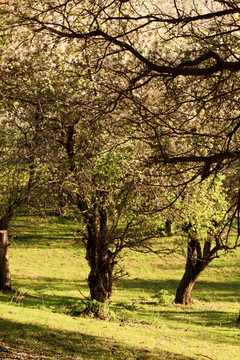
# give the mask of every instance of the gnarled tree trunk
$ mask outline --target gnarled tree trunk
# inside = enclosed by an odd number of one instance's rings
[[[8,241],[7,232],[6,230],[2,230],[1,232],[0,230],[0,290],[3,291],[11,291],[11,279],[9,267],[8,254],[8,245],[9,247]]]
[[[100,206],[94,214],[86,219],[87,225],[88,236],[86,249],[87,251],[86,259],[87,259],[90,267],[90,271],[88,279],[88,283],[90,291],[91,299],[96,300],[103,303],[108,301],[112,295],[114,278],[113,274],[114,264],[115,266],[114,256],[109,248],[108,229],[108,222],[109,222],[107,209]]]
[[[88,278],[88,282],[90,290],[91,299],[96,300],[103,303],[108,301],[112,295],[113,285],[113,263],[111,259],[111,253],[109,250],[104,254],[99,248],[94,255],[93,252],[90,258],[88,254],[88,260],[91,270]]]

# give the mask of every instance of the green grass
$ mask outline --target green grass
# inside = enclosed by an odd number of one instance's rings
[[[190,307],[175,305],[172,301],[184,268],[184,259],[179,256],[158,257],[152,254],[147,255],[131,252],[126,253],[122,261],[129,275],[116,284],[112,298],[107,310],[107,319],[103,320],[81,316],[71,316],[71,309],[81,305],[81,300],[89,294],[86,279],[89,271],[83,250],[77,240],[76,233],[78,225],[69,221],[51,217],[45,218],[37,217],[33,218],[19,217],[11,226],[8,236],[13,245],[9,248],[10,268],[12,277],[13,293],[0,295],[0,359],[11,359],[133,359],[188,360],[193,359],[234,360],[238,359],[240,334],[236,321],[240,308],[239,304],[240,264],[239,251],[217,260],[210,265],[200,277],[193,291],[194,304]]]

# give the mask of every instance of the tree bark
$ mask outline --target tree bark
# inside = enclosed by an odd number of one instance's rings
[[[205,242],[203,252],[202,251],[200,242],[196,239],[192,238],[188,245],[188,251],[185,272],[181,280],[176,293],[175,302],[177,304],[189,305],[192,304],[191,293],[196,281],[201,273],[209,263],[211,260],[210,256],[211,242],[208,238]]]
[[[240,325],[240,312],[239,310],[239,315],[237,319],[237,324]]]
[[[171,236],[173,235],[172,228],[172,221],[169,219],[167,219],[165,223],[165,228],[164,226],[165,233],[168,235],[166,236]]]
[[[113,285],[113,270],[115,262],[113,260],[113,256],[112,252],[108,248],[108,241],[106,232],[99,237],[99,233],[95,233],[90,228],[88,232],[89,235],[87,247],[87,258],[90,268],[90,273],[88,278],[88,282],[90,291],[91,299],[96,300],[103,303],[108,301],[112,295]]]
[[[113,254],[108,247],[109,246],[108,231],[108,211],[101,206],[91,219],[88,219],[87,226],[88,233],[87,250],[87,258],[90,268],[90,273],[88,278],[88,282],[90,291],[91,299],[96,300],[103,303],[108,301],[112,295],[113,285],[114,280],[113,271],[115,263]],[[98,225],[97,217],[98,216],[99,223]]]
[[[91,299],[96,300],[103,303],[109,301],[112,294],[113,286],[113,264],[111,260],[111,256],[110,251],[107,251],[106,255],[102,256],[98,254],[96,260],[90,264],[91,270],[88,278],[88,282],[90,290]]]
[[[191,293],[197,279],[201,272],[198,273],[198,274],[193,271],[190,267],[186,267],[185,272],[181,280],[176,293],[175,302],[177,304],[190,305],[192,304]]]
[[[13,207],[11,206],[9,206],[6,212],[2,217],[0,220],[0,230],[7,230],[8,228],[9,223],[13,216]]]
[[[0,287],[1,291],[11,291],[11,279],[9,267],[8,254],[8,245],[9,247],[8,241],[7,232],[6,230],[2,230],[1,232],[0,230]]]

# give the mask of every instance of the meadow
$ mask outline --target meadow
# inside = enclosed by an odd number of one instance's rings
[[[235,360],[239,359],[240,330],[236,322],[240,308],[239,299],[240,271],[240,251],[230,253],[215,260],[198,279],[192,294],[195,303],[190,306],[175,305],[173,301],[177,286],[183,274],[185,258],[179,255],[159,256],[126,251],[121,261],[128,274],[117,282],[110,303],[101,307],[102,319],[80,314],[89,294],[86,278],[89,270],[83,249],[77,235],[78,224],[69,220],[55,217],[36,217],[18,216],[11,224],[9,231],[9,257],[13,292],[0,295],[0,359],[47,359],[51,360],[90,359],[95,360],[99,359],[174,360]]]

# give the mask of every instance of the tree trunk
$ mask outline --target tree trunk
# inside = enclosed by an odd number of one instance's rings
[[[90,267],[90,271],[88,279],[88,283],[90,291],[91,299],[103,303],[108,301],[112,295],[114,278],[113,274],[114,264],[115,266],[114,256],[108,247],[109,247],[108,229],[109,218],[108,220],[108,211],[100,204],[97,211],[93,212],[91,217],[88,216],[86,223],[87,225],[88,237],[86,249],[87,251],[86,259],[87,259]]]
[[[90,290],[91,299],[96,300],[103,303],[108,301],[112,295],[113,285],[113,271],[114,263],[112,260],[112,255],[110,250],[104,251],[97,247],[96,251],[88,253],[87,257],[91,270],[88,278],[88,282]]]
[[[171,236],[173,235],[172,230],[172,221],[169,219],[167,219],[165,223],[165,225],[164,229],[167,235],[167,236]]]
[[[7,230],[8,228],[9,223],[13,216],[13,209],[11,205],[10,205],[7,210],[5,214],[4,214],[0,220],[0,230]]]
[[[237,324],[240,325],[240,312],[239,310],[239,315],[237,319]]]
[[[176,293],[175,302],[177,304],[190,305],[192,304],[191,293],[192,290],[197,279],[200,274],[200,272],[197,274],[194,273],[190,267],[186,267],[185,272],[181,280]]]
[[[88,283],[90,291],[91,300],[96,300],[103,303],[108,301],[111,296],[113,288],[113,269],[115,264],[112,252],[108,249],[109,245],[108,231],[109,217],[108,211],[105,205],[105,199],[107,195],[106,191],[97,190],[90,204],[81,196],[81,190],[74,201],[82,215],[87,229],[86,254],[86,258],[90,267],[90,272],[88,278]],[[75,144],[75,136],[76,132],[75,127],[78,122],[77,120],[74,124],[69,126],[67,130],[65,146],[69,162],[69,169],[76,179],[77,184],[79,181],[76,171]],[[83,142],[80,144],[87,160],[91,161],[91,152],[87,156],[87,149],[88,145]],[[96,185],[92,178],[92,185]]]
[[[202,251],[200,243],[197,239],[192,238],[188,245],[188,251],[185,272],[181,280],[176,293],[175,302],[177,304],[189,305],[192,304],[191,292],[197,279],[201,273],[209,263],[211,261],[210,254],[211,243],[208,238],[205,242],[203,252]]]
[[[8,256],[8,241],[7,232],[7,230],[0,231],[0,290],[3,291],[11,291],[11,279],[9,267]]]

